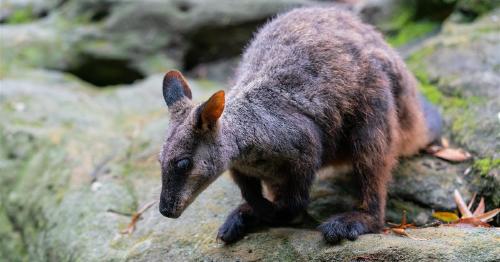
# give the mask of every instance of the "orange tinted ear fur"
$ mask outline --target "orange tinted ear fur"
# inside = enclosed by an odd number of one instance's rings
[[[219,119],[223,112],[225,104],[225,94],[223,90],[220,90],[211,96],[203,105],[203,107],[201,113],[201,118],[202,126],[209,126],[214,124]]]

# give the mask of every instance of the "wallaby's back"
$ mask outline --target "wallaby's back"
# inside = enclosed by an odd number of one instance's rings
[[[382,36],[370,26],[362,23],[349,12],[333,8],[307,8],[294,10],[279,16],[263,27],[247,49],[237,72],[235,87],[230,91],[228,105],[246,103],[250,106],[258,106],[270,110],[287,110],[291,108],[312,118],[332,140],[338,140],[339,133],[346,133],[346,129],[354,128],[356,121],[363,121],[376,111],[387,111],[387,117],[380,120],[391,122],[391,130],[379,130],[393,133],[394,144],[398,155],[410,155],[436,138],[430,136],[418,96],[414,77],[409,73],[402,60],[384,41]],[[380,101],[388,101],[387,105]]]

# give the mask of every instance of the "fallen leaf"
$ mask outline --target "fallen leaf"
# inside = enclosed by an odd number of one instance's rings
[[[484,222],[488,222],[489,221],[498,214],[500,213],[500,208],[497,208],[495,209],[482,214],[476,216],[476,218],[477,218]]]
[[[407,222],[407,215],[406,210],[403,210],[403,214],[402,217],[401,222],[400,224],[388,223],[391,227],[392,228],[400,228],[404,229],[409,228],[415,228],[415,225],[411,223],[409,225]]]
[[[412,239],[417,240],[428,240],[426,239],[413,237],[406,232],[405,229],[410,228],[415,228],[415,225],[410,223],[409,225],[407,222],[406,210],[403,210],[403,214],[402,216],[401,223],[400,224],[388,223],[391,227],[390,228],[386,228],[383,230],[386,235],[388,232],[392,232],[398,235],[405,236]]]
[[[141,209],[132,215],[131,221],[128,225],[126,229],[121,231],[120,233],[125,234],[132,234],[135,229],[138,221],[144,212],[156,203],[158,201],[154,200],[156,201],[152,201],[147,204]]]
[[[475,217],[478,217],[476,216],[481,215],[485,213],[485,207],[484,198],[482,197],[476,209],[473,213],[472,215]]]
[[[458,191],[459,190],[454,190],[454,199],[460,212],[462,216],[462,218],[471,217],[472,217],[472,213],[471,212],[465,203],[462,197]]]
[[[439,145],[431,145],[426,148],[425,149],[426,153],[433,155],[434,154],[439,151],[443,149],[443,147]]]
[[[478,218],[474,217],[468,217],[466,218],[460,218],[460,219],[449,224],[445,224],[444,226],[455,227],[489,227],[491,226],[487,223],[482,221]]]
[[[443,137],[441,139],[441,144],[443,148],[447,148],[449,147],[449,143],[448,139],[447,139]]]
[[[477,195],[477,193],[474,193],[468,205],[468,209],[470,210],[471,209],[473,204],[475,201],[475,199]]]
[[[459,210],[462,216],[448,224],[442,226],[461,227],[491,227],[487,222],[500,213],[500,208],[496,208],[496,209],[485,212],[485,207],[484,198],[481,199],[477,207],[473,213],[469,210],[472,207],[476,197],[476,194],[474,194],[468,206],[465,202],[459,192],[456,189],[454,192],[454,199]],[[453,214],[448,212],[436,212],[432,215],[436,218],[435,213],[446,214],[444,213]]]
[[[469,153],[462,149],[448,148],[441,148],[443,149],[437,151],[433,153],[431,153],[432,155],[445,160],[452,162],[462,162],[470,159],[471,157],[470,153]]]
[[[433,212],[432,216],[435,218],[444,222],[451,222],[455,221],[459,219],[458,215],[456,213],[448,212],[444,212],[436,211],[438,212]]]

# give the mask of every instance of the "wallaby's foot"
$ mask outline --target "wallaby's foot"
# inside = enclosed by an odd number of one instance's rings
[[[233,243],[239,240],[245,236],[249,229],[257,224],[257,219],[253,213],[252,209],[246,204],[244,204],[234,210],[229,214],[224,223],[219,229],[218,234],[216,238],[221,240],[227,244]]]
[[[382,226],[380,222],[373,216],[367,213],[358,211],[348,212],[332,216],[329,220],[320,225],[318,228],[322,233],[325,239],[328,243],[333,244],[339,243],[342,239],[347,239],[352,241],[357,239],[359,235],[378,232],[381,230]]]

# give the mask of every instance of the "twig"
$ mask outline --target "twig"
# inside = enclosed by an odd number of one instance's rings
[[[131,234],[135,230],[137,222],[145,211],[154,205],[154,204],[158,201],[154,200],[145,205],[144,207],[132,215],[132,217],[131,222],[130,222],[125,230],[121,231],[122,234]]]
[[[105,211],[112,213],[118,214],[124,216],[129,216],[127,217],[133,216],[133,213],[130,213],[116,210],[112,209],[108,209]]]
[[[406,229],[398,228],[393,228],[392,231],[397,234],[400,235],[405,236],[411,239],[420,241],[427,240],[429,239],[421,238],[414,237],[408,234],[405,230]]]

